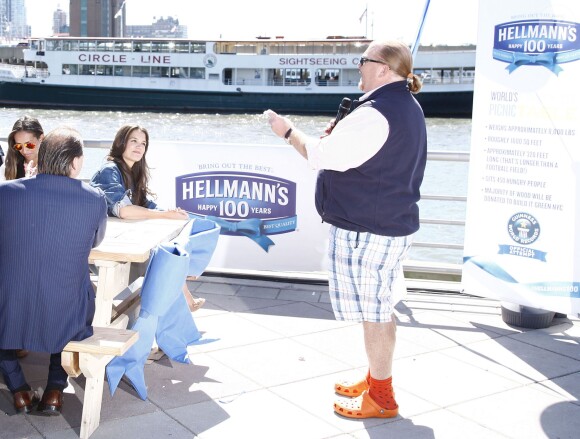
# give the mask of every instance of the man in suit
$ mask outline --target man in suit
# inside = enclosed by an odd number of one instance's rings
[[[29,413],[38,402],[38,411],[44,414],[58,415],[62,407],[62,393],[67,384],[67,375],[61,365],[60,353],[69,341],[83,339],[92,335],[92,321],[95,305],[95,297],[89,276],[88,257],[91,249],[102,241],[106,229],[107,208],[104,194],[77,179],[83,163],[83,142],[78,132],[69,128],[58,128],[46,136],[40,146],[37,177],[0,182],[0,369],[6,385],[13,395],[15,411]],[[47,384],[40,402],[37,393],[32,391],[24,376],[16,355],[18,349],[51,353]]]

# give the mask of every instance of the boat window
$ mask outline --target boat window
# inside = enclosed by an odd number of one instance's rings
[[[114,47],[114,43],[110,41],[98,41],[96,50],[99,51],[113,51]]]
[[[114,51],[117,52],[131,52],[132,50],[132,42],[115,41],[114,44]]]
[[[62,74],[67,75],[77,75],[78,73],[78,65],[74,64],[63,64],[62,69]]]
[[[474,81],[475,73],[475,69],[473,68],[463,68],[462,75],[462,81],[460,82],[467,83],[473,83]]]
[[[174,45],[174,51],[177,53],[189,53],[189,42],[175,42]]]
[[[46,45],[46,50],[49,51],[58,51],[62,50],[62,41],[56,40],[47,40]]]
[[[175,78],[187,78],[188,76],[188,68],[186,67],[172,67],[168,70],[170,70],[170,77]]]
[[[79,70],[78,74],[81,75],[93,75],[94,71],[94,66],[92,65],[79,65]]]
[[[193,53],[206,53],[206,44],[202,42],[191,42],[191,48],[190,52]]]
[[[79,43],[79,50],[82,51],[95,51],[96,47],[95,41],[83,40],[82,39]]]
[[[219,42],[215,44],[214,51],[215,53],[224,54],[231,54],[235,53],[235,48],[233,44],[228,42]]]
[[[257,53],[257,47],[255,44],[249,43],[239,43],[234,46],[233,53],[240,54],[248,54],[253,55]]]
[[[131,66],[115,66],[114,75],[117,76],[131,76]]]
[[[315,83],[321,86],[335,86],[339,85],[340,81],[340,70],[336,69],[316,69]]]
[[[205,68],[190,68],[189,75],[190,78],[197,79],[205,79]]]
[[[63,50],[66,51],[78,51],[79,49],[79,41],[77,40],[64,40],[63,43]]]
[[[310,84],[311,80],[310,75],[310,71],[307,69],[284,69],[283,71],[284,85],[288,85],[301,86]]]
[[[97,65],[96,70],[96,75],[112,76],[113,74],[113,67],[115,66],[107,65]]]
[[[300,55],[303,54],[310,54],[315,53],[312,46],[306,43],[299,43],[301,44],[296,44],[296,46],[295,53]]]
[[[173,47],[173,43],[165,42],[151,42],[151,52],[170,52]],[[170,49],[170,44],[172,44],[171,48]]]
[[[132,75],[134,77],[149,77],[150,75],[150,67],[148,66],[133,66],[133,70]]]
[[[146,41],[144,42],[134,42],[133,50],[136,52],[150,52],[151,50],[151,42]]]
[[[219,74],[214,73],[210,73],[208,79],[211,80],[219,80]]]
[[[168,68],[166,67],[162,67],[154,66],[152,67],[151,68],[151,77],[157,77],[155,78],[163,77],[167,77],[168,75]]]
[[[266,71],[267,83],[268,86],[278,86],[282,85],[283,81],[282,80],[282,70],[280,69],[267,69]]]

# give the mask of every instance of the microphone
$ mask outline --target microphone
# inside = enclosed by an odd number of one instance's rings
[[[330,130],[329,134],[339,121],[343,119],[347,114],[350,108],[352,103],[351,99],[344,97],[341,102],[338,109],[337,115],[335,119],[333,128]]]

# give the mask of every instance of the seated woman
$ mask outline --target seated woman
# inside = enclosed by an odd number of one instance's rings
[[[124,219],[139,219],[158,218],[187,220],[190,216],[180,208],[167,210],[160,210],[152,199],[152,194],[148,187],[149,177],[149,168],[146,161],[146,154],[149,143],[149,135],[146,129],[137,125],[124,125],[117,132],[107,158],[107,162],[92,177],[90,184],[103,190],[107,196],[108,215]],[[186,282],[182,289],[191,312],[196,311],[204,304],[205,299],[192,297]]]
[[[8,149],[6,152],[5,163],[0,168],[0,181],[7,180],[12,180],[36,175],[39,146],[44,137],[44,132],[42,127],[37,119],[27,116],[23,116],[15,122],[8,137]]]

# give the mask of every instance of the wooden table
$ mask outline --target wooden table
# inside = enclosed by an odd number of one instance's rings
[[[97,267],[98,273],[96,295],[96,309],[93,321],[93,326],[104,327],[112,325],[116,327],[126,327],[126,319],[120,319],[123,309],[130,305],[131,296],[113,310],[113,299],[129,286],[129,275],[131,263],[142,263],[148,260],[152,249],[162,242],[170,241],[180,233],[188,220],[151,219],[145,220],[121,220],[117,218],[108,218],[105,237],[101,244],[90,252],[89,260]]]
[[[136,308],[139,303],[139,290],[130,288],[129,277],[131,263],[143,263],[149,259],[151,251],[159,244],[173,239],[180,233],[188,221],[155,219],[149,220],[122,220],[109,217],[104,241],[90,252],[89,261],[97,267],[96,309],[93,324],[95,334],[88,339],[78,342],[70,342],[65,348],[62,354],[62,364],[66,371],[74,377],[84,373],[86,380],[80,435],[80,439],[87,439],[99,425],[106,365],[117,355],[122,355],[138,339],[138,333],[126,330],[129,319],[127,312],[130,308]],[[130,294],[124,294],[124,301],[113,306],[114,298],[129,288]]]

